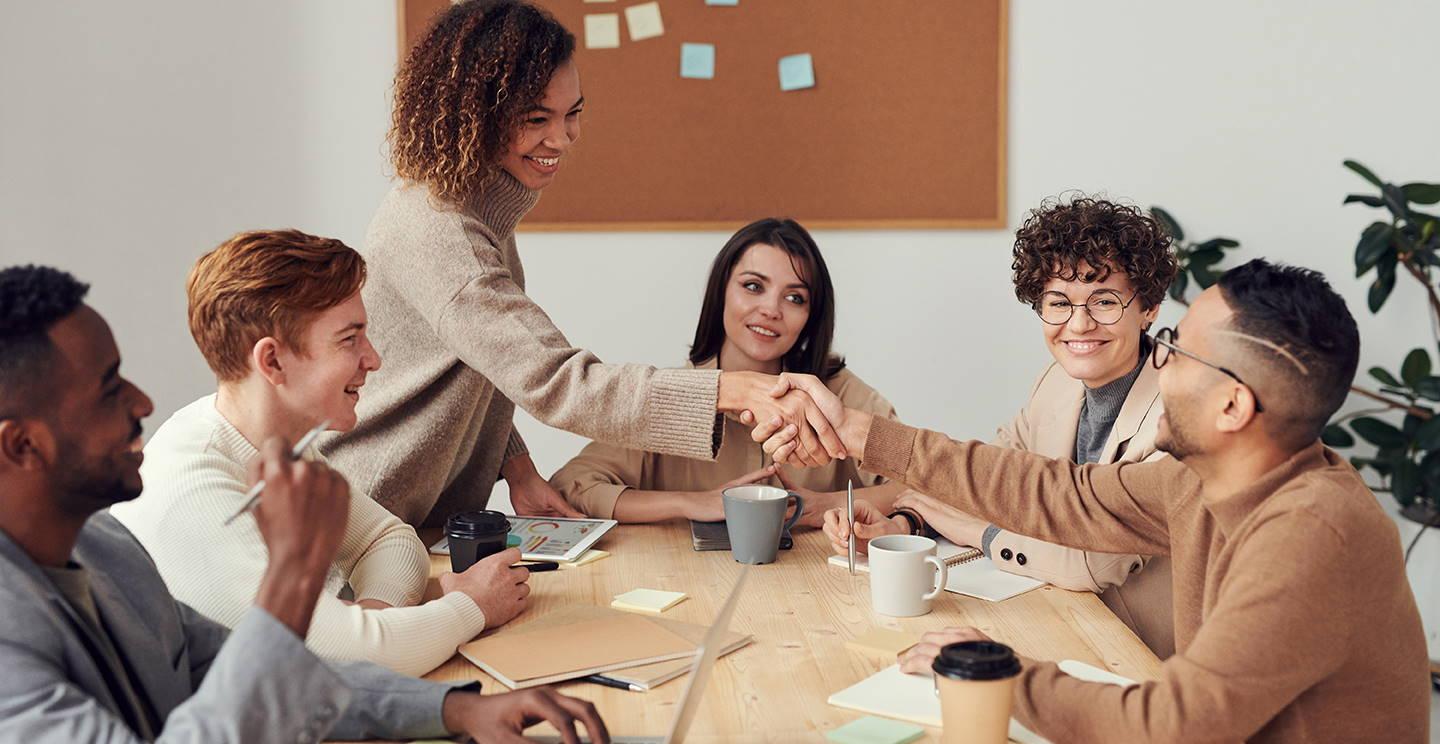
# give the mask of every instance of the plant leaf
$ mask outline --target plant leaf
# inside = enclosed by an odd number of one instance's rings
[[[1369,290],[1367,299],[1368,305],[1372,312],[1378,312],[1383,305],[1394,288],[1396,275],[1395,268],[1395,260],[1392,254],[1387,253],[1387,259],[1377,265],[1377,277],[1372,284]]]
[[[1343,204],[1356,203],[1361,203],[1371,207],[1382,207],[1386,204],[1381,197],[1359,194],[1350,194],[1344,199]]]
[[[1368,372],[1373,378],[1385,385],[1392,386],[1400,386],[1401,384],[1391,373],[1379,366],[1369,368]]]
[[[1417,204],[1427,205],[1440,203],[1440,184],[1418,183],[1410,183],[1400,187],[1406,199]]]
[[[1383,187],[1384,183],[1369,170],[1368,168],[1354,160],[1344,160],[1343,165],[1350,169],[1377,187]]]
[[[1211,247],[1205,247],[1201,246],[1192,251],[1188,257],[1188,261],[1190,265],[1200,265],[1209,266],[1217,263],[1224,259],[1224,254],[1221,248],[1213,246]]]
[[[1192,265],[1190,269],[1198,286],[1204,289],[1208,289],[1218,281],[1219,275],[1211,270],[1208,266],[1202,265]]]
[[[1385,184],[1382,188],[1382,193],[1386,206],[1397,220],[1409,218],[1409,208],[1408,201],[1400,188],[1391,184]]]
[[[1390,237],[1394,230],[1393,226],[1387,223],[1378,221],[1373,223],[1364,230],[1356,248],[1355,254],[1356,276],[1361,276],[1375,266],[1390,247]]]
[[[1184,303],[1184,297],[1186,289],[1188,285],[1188,276],[1186,272],[1180,270],[1176,275],[1169,289],[1169,293],[1172,299]]]
[[[1416,443],[1418,448],[1428,452],[1440,449],[1440,415],[1424,421],[1419,427],[1416,433]]]
[[[1325,445],[1334,448],[1344,448],[1353,447],[1356,443],[1353,436],[1339,424],[1330,424],[1322,431],[1321,440]]]
[[[1415,461],[1406,459],[1396,466],[1391,476],[1391,490],[1394,497],[1399,503],[1405,506],[1410,505],[1419,489],[1421,478],[1419,466]]]
[[[1433,490],[1436,486],[1440,486],[1440,453],[1432,451],[1425,455],[1420,464],[1421,476],[1428,490]]]
[[[1402,364],[1401,371],[1401,377],[1407,386],[1413,387],[1418,384],[1421,380],[1430,376],[1431,366],[1431,360],[1425,348],[1416,348],[1407,354]]]
[[[1386,422],[1373,417],[1360,417],[1350,421],[1350,426],[1356,434],[1366,441],[1380,448],[1405,448],[1408,444],[1408,440],[1401,430]],[[1377,453],[1377,459],[1382,460],[1387,459],[1386,453]]]
[[[1175,242],[1179,242],[1184,240],[1184,232],[1175,219],[1167,211],[1160,207],[1153,205],[1150,209],[1151,214],[1160,222],[1162,227],[1167,231]]]
[[[1436,401],[1440,401],[1440,377],[1431,376],[1419,381],[1413,387],[1416,393],[1420,396],[1429,400]]]

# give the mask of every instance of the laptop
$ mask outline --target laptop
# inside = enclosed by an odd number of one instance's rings
[[[682,744],[698,710],[699,705],[708,683],[710,674],[725,645],[725,637],[751,566],[745,565],[714,622],[701,642],[669,731],[665,737],[644,737],[617,735],[611,735],[612,744]],[[540,742],[558,743],[562,740],[556,736],[536,738]],[[582,738],[582,742],[589,742],[589,738]]]

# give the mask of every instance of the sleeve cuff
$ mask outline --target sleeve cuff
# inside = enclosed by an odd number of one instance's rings
[[[875,417],[872,421],[861,458],[863,466],[870,472],[895,480],[904,481],[909,465],[917,430],[911,427],[885,418]]]
[[[618,484],[601,483],[593,485],[574,495],[571,504],[591,518],[602,519],[613,519],[615,506],[620,496],[630,486]]]
[[[507,441],[506,448],[501,463],[508,462],[516,457],[529,454],[528,446],[519,433],[512,425]]]
[[[1002,529],[990,523],[983,532],[981,543],[982,554],[987,558],[991,558],[991,545],[996,536],[998,536]]]
[[[661,453],[711,461],[716,457],[723,434],[723,418],[717,415],[719,371],[695,369],[658,369],[653,372],[647,415],[646,449]]]

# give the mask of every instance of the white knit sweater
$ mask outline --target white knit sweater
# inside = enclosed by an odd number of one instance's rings
[[[150,553],[174,597],[229,628],[234,626],[253,603],[268,562],[268,552],[252,515],[240,518],[227,527],[221,523],[241,505],[247,488],[246,467],[259,451],[215,409],[215,395],[207,396],[178,411],[157,430],[145,447],[141,473],[145,486],[141,498],[111,507],[112,514],[130,529]],[[411,606],[422,597],[429,571],[426,550],[413,529],[364,494],[353,493],[347,530],[321,593],[305,642],[320,657],[335,660],[368,660],[407,674],[422,675],[451,658],[457,646],[474,638],[485,628],[484,613],[470,597],[456,591],[419,606]],[[357,600],[376,599],[395,606],[372,611],[343,602],[337,595],[348,582]],[[322,459],[312,447],[306,459]]]

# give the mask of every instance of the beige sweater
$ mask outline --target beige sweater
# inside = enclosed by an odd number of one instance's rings
[[[864,466],[1016,531],[1095,550],[1171,555],[1173,564],[1176,654],[1164,662],[1158,679],[1126,688],[1074,680],[1053,664],[1027,660],[1015,693],[1016,717],[1053,742],[1425,742],[1428,737],[1430,695],[1426,643],[1415,602],[1405,575],[1397,529],[1350,465],[1317,442],[1237,494],[1221,499],[1208,497],[1197,474],[1171,457],[1148,463],[1086,466],[944,436],[876,418],[864,448]],[[1016,491],[1038,497],[1013,499]]]
[[[370,320],[370,337],[384,363],[361,392],[358,426],[350,433],[323,441],[321,447],[353,484],[412,525],[441,525],[452,512],[484,507],[504,462],[526,450],[511,422],[517,404],[544,423],[602,441],[693,458],[712,459],[720,443],[716,411],[719,373],[705,370],[658,370],[648,366],[603,364],[593,353],[574,347],[525,293],[524,275],[512,231],[540,197],[503,172],[474,202],[453,210],[435,200],[424,186],[402,183],[390,190],[372,221],[363,251],[370,273],[363,294]]]
[[[612,518],[615,505],[623,491],[628,488],[659,491],[708,491],[771,463],[760,445],[752,440],[750,428],[727,415],[724,442],[713,462],[660,454],[597,442],[589,444],[575,457],[553,475],[549,482],[574,506],[592,517]],[[818,491],[843,490],[851,480],[856,488],[877,485],[884,479],[859,471],[854,457],[817,468],[782,467],[788,480],[800,487]],[[843,369],[825,383],[847,407],[865,411],[877,416],[895,418],[894,408],[887,400],[848,369]],[[715,369],[714,360],[697,366],[701,369]],[[783,488],[779,479],[773,476],[766,483]]]
[[[228,628],[235,626],[252,606],[268,564],[268,551],[253,517],[247,515],[226,526],[223,521],[243,505],[248,488],[246,469],[258,453],[255,447],[216,410],[214,394],[195,401],[170,417],[147,442],[142,474],[146,486],[141,498],[114,506],[111,511],[147,549],[174,597]],[[368,660],[406,674],[423,675],[453,656],[457,646],[476,637],[485,627],[484,611],[469,597],[456,591],[417,607],[426,587],[429,559],[414,530],[358,491],[352,495],[347,528],[313,614],[305,642],[317,655],[330,660]],[[348,582],[357,600],[374,599],[393,605],[388,609],[368,610],[339,600],[339,593]],[[320,458],[312,449],[309,459]]]

